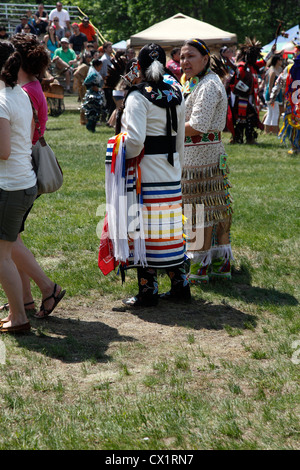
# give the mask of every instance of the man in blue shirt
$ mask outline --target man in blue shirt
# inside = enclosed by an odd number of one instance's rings
[[[20,33],[30,33],[35,35],[37,34],[36,30],[33,26],[28,23],[28,17],[25,15],[20,18],[21,23],[15,28],[15,34]]]

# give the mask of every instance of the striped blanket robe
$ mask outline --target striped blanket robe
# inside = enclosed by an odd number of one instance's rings
[[[122,131],[126,132],[126,157],[127,163],[126,186],[128,201],[134,202],[136,191],[136,174],[141,182],[141,190],[140,201],[142,205],[142,215],[143,225],[142,230],[145,240],[145,265],[154,268],[167,268],[181,264],[184,260],[184,252],[182,214],[181,173],[184,154],[184,117],[185,107],[184,100],[176,107],[178,124],[177,134],[172,132],[176,139],[176,150],[173,154],[173,166],[168,161],[167,153],[148,154],[145,152],[137,168],[137,157],[143,152],[146,136],[166,136],[166,110],[156,106],[148,100],[138,91],[134,91],[128,96],[122,120]],[[137,266],[143,263],[137,261],[134,239],[129,239],[129,262]],[[128,212],[132,217],[131,222],[140,221],[128,204]],[[129,237],[131,232],[128,228]]]

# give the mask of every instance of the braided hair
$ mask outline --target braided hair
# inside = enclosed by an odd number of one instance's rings
[[[4,81],[5,85],[13,88],[17,83],[18,77],[18,73],[22,63],[22,60],[20,55],[9,41],[0,41],[0,77],[2,81]]]

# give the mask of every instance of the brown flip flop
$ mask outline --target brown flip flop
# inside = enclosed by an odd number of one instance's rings
[[[3,322],[0,326],[0,334],[5,333],[21,333],[26,331],[30,331],[31,327],[30,323],[28,322],[26,322],[25,324],[7,327],[4,328],[3,325],[4,324]]]

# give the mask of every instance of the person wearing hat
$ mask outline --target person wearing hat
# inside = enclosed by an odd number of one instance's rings
[[[81,23],[79,23],[79,28],[80,32],[86,35],[88,42],[94,43],[95,48],[97,48],[98,44],[98,42],[96,32],[93,26],[90,22],[88,17],[84,17]]]
[[[64,74],[66,81],[66,91],[71,92],[70,85],[71,87],[71,77],[72,71],[74,67],[77,63],[77,59],[75,51],[69,47],[69,40],[65,37],[61,39],[61,47],[56,49],[53,57],[52,61],[55,65],[56,69],[59,74]]]
[[[36,29],[31,25],[28,22],[28,17],[25,15],[24,15],[20,17],[20,19],[21,23],[15,27],[15,34],[23,32],[24,33],[30,33],[36,35],[37,33]]]
[[[69,41],[70,45],[70,46],[75,52],[78,55],[86,49],[88,42],[87,36],[79,30],[79,26],[76,22],[72,24],[73,33],[70,37]]]
[[[49,15],[49,19],[52,23],[54,19],[54,17],[58,17],[61,27],[69,30],[70,28],[70,18],[69,14],[67,10],[63,9],[61,1],[56,3],[56,8],[51,11]]]
[[[139,84],[130,88],[126,97],[124,112],[122,118],[122,130],[125,134],[126,161],[128,166],[128,184],[132,177],[130,168],[138,166],[138,180],[141,185],[142,203],[142,218],[137,226],[128,222],[128,233],[131,239],[129,246],[129,262],[137,268],[138,292],[136,296],[122,300],[127,307],[144,307],[157,305],[160,297],[166,300],[190,301],[190,289],[184,269],[184,247],[182,225],[181,171],[184,155],[184,102],[179,85],[164,82],[166,59],[165,51],[158,45],[152,43],[143,47],[138,56]],[[166,294],[158,295],[157,269],[165,269],[171,281],[171,290]],[[128,216],[135,216],[130,201],[132,193],[128,194],[127,204]],[[133,202],[135,197],[133,192]]]

